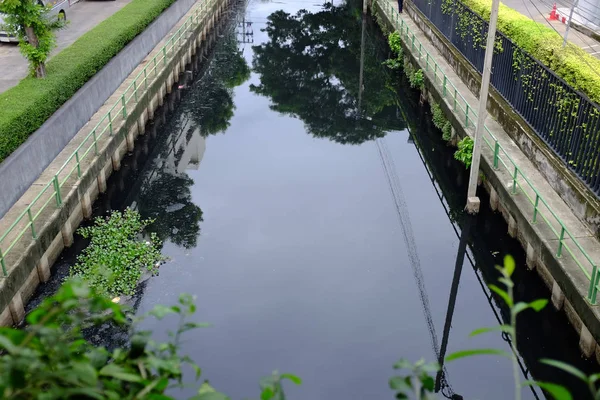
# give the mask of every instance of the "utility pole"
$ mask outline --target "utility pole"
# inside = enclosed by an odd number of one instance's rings
[[[574,12],[575,7],[577,7],[579,0],[574,0],[573,4],[570,10],[570,13],[568,19],[565,33],[562,46],[564,50],[566,45],[572,19]]]
[[[499,0],[493,0],[489,24],[481,87],[480,92],[480,98],[477,123],[475,131],[475,135],[469,181],[466,210],[472,214],[479,213],[480,201],[476,194],[477,186],[479,175],[479,170],[484,129],[484,123],[487,116],[487,110],[486,106],[488,97],[491,73],[492,60],[493,56],[499,7]]]

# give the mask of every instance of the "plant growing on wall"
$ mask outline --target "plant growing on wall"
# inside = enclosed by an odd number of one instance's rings
[[[48,16],[49,7],[42,6],[42,3],[32,0],[4,0],[0,2],[0,12],[5,13],[5,22],[8,26],[8,30],[14,33],[19,38],[19,47],[22,53],[28,60],[31,75],[40,78],[46,77],[46,62],[51,51],[56,46],[56,39],[54,31],[65,26],[64,14],[59,14],[59,18],[55,18]]]
[[[472,161],[473,146],[474,142],[469,136],[467,136],[457,143],[458,148],[454,155],[455,159],[463,163],[467,169],[470,168]]]
[[[95,220],[93,226],[78,229],[79,234],[90,239],[90,243],[77,258],[77,264],[71,269],[71,277],[78,277],[82,279],[99,294],[112,297],[122,295],[132,295],[145,271],[153,274],[157,272],[159,263],[162,259],[159,249],[161,244],[155,233],[151,233],[145,242],[136,240],[143,230],[153,220],[142,220],[139,213],[128,208],[124,213],[115,210],[108,218],[99,217]]]
[[[430,107],[432,114],[432,120],[435,126],[442,132],[442,136],[443,140],[448,141],[451,139],[451,134],[452,126],[450,122],[445,116],[443,111],[437,102],[430,100]]]

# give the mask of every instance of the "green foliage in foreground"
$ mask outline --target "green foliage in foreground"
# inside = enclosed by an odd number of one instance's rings
[[[128,208],[124,213],[115,210],[108,219],[100,217],[95,220],[93,226],[82,228],[78,231],[83,237],[91,239],[90,243],[77,258],[78,262],[71,270],[71,277],[78,277],[82,279],[99,294],[112,297],[120,295],[132,295],[145,271],[152,274],[156,273],[162,257],[160,253],[161,244],[155,233],[150,233],[150,240],[145,242],[137,240],[138,236],[146,226],[150,224],[153,220],[142,220],[140,214]]]
[[[129,42],[145,29],[160,13],[175,1],[173,0],[132,0],[128,5],[79,38],[76,42],[52,58],[47,64],[47,77],[43,79],[27,78],[14,87],[0,95],[0,158],[0,162],[12,153],[34,132],[64,103]]]
[[[474,336],[488,333],[501,333],[510,336],[511,353],[496,349],[472,349],[459,351],[449,355],[445,359],[445,363],[468,357],[484,355],[499,355],[507,358],[512,361],[514,382],[514,400],[520,400],[522,387],[536,386],[542,389],[549,395],[548,399],[563,400],[570,400],[574,398],[564,386],[553,383],[530,380],[521,382],[517,354],[517,316],[522,312],[529,309],[539,312],[546,307],[548,300],[540,299],[529,302],[515,302],[514,293],[514,284],[511,277],[515,269],[515,261],[508,255],[504,260],[504,267],[497,267],[501,274],[499,281],[503,286],[489,285],[490,289],[497,295],[498,299],[507,305],[510,310],[510,323],[494,327],[482,328],[473,331],[470,336]],[[430,373],[440,372],[441,366],[436,363],[426,363],[422,360],[414,364],[405,359],[401,359],[393,368],[405,373],[389,379],[390,388],[396,392],[396,398],[401,399],[415,398],[424,400],[438,398],[434,394],[434,380]],[[573,366],[556,360],[542,359],[542,363],[554,367],[570,374],[584,382],[589,389],[592,398],[600,400],[600,392],[598,385],[600,374],[587,375]]]
[[[188,321],[196,310],[193,297],[185,294],[180,295],[178,304],[173,306],[156,306],[150,313],[135,319],[126,306],[120,305],[97,293],[81,280],[73,279],[65,283],[54,296],[48,298],[26,317],[27,325],[24,329],[0,327],[0,349],[4,354],[0,359],[0,398],[12,400],[55,399],[146,399],[173,400],[166,392],[184,386],[183,365],[190,367],[195,373],[195,381],[199,382],[202,372],[199,366],[180,352],[183,335],[190,331],[207,325]],[[552,383],[533,381],[520,381],[517,353],[516,321],[519,314],[529,308],[539,313],[547,304],[547,300],[536,300],[528,303],[515,301],[511,277],[515,269],[515,262],[508,256],[502,268],[498,267],[502,275],[498,282],[504,286],[488,285],[499,299],[510,308],[510,322],[499,326],[474,330],[471,336],[488,333],[507,334],[511,339],[511,352],[495,349],[475,349],[458,351],[446,357],[444,361],[449,362],[467,357],[483,355],[500,355],[512,361],[514,373],[514,400],[520,400],[522,387],[538,386],[556,400],[573,400],[567,388]],[[393,366],[400,374],[391,378],[389,384],[397,399],[434,399],[435,381],[431,374],[440,372],[442,368],[439,364],[422,361],[415,363],[402,359]],[[126,348],[109,349],[92,345],[86,337],[86,330],[108,324],[130,333],[130,345]],[[152,332],[137,329],[139,323],[150,316],[160,320],[168,317],[179,318],[177,329],[169,333],[169,341],[160,344],[151,339]],[[287,380],[300,385],[302,380],[293,375],[275,373],[260,380],[261,400],[285,400],[282,381]],[[600,374],[588,376],[570,365],[553,360],[540,361],[571,374],[586,383],[594,399],[600,398],[597,386]],[[218,392],[205,381],[190,400],[230,400],[227,396]]]
[[[23,329],[0,327],[0,349],[5,353],[0,359],[0,398],[19,400],[108,399],[112,400],[141,399],[169,400],[175,398],[164,394],[168,390],[183,386],[183,365],[190,366],[196,373],[196,382],[201,377],[201,370],[190,358],[180,354],[180,342],[184,333],[206,325],[187,321],[196,310],[193,297],[181,294],[178,305],[170,307],[158,306],[146,316],[133,321],[126,307],[112,302],[106,297],[99,295],[80,280],[72,280],[63,285],[54,296],[48,298],[35,310],[27,316],[27,327]],[[109,349],[94,346],[85,338],[85,329],[111,323],[132,333],[130,348]],[[145,318],[152,316],[160,320],[169,315],[180,317],[177,330],[169,333],[170,341],[159,344],[150,338],[152,332],[135,330],[138,323]],[[275,374],[261,381],[261,399],[283,400],[282,380],[289,380],[299,385],[300,379],[290,374]],[[227,400],[227,396],[217,392],[206,381],[191,400]]]
[[[465,136],[462,140],[458,142],[458,151],[457,149],[453,157],[457,160],[463,163],[467,169],[471,166],[472,162],[472,158],[474,142],[469,136]]]

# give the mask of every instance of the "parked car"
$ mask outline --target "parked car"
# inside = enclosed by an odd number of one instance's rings
[[[60,20],[66,20],[66,10],[70,5],[70,0],[39,0],[38,4],[42,6],[47,6],[52,8],[48,12],[48,16],[51,18],[56,18]],[[4,42],[9,43],[14,42],[18,42],[18,38],[15,36],[15,32],[11,32],[9,26],[5,22],[5,15],[0,12],[0,42]]]

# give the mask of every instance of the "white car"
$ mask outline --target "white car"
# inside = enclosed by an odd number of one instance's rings
[[[39,0],[38,4],[43,6],[43,5],[51,7],[50,11],[48,13],[50,17],[56,18],[60,20],[66,20],[66,10],[70,5],[70,0]],[[8,26],[5,22],[3,16],[6,16],[0,12],[0,42],[10,43],[12,42],[17,43],[18,39],[13,32],[10,31]]]

